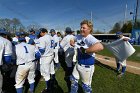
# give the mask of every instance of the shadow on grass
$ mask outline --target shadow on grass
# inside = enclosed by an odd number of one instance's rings
[[[50,93],[64,93],[64,92],[60,86],[59,85],[56,79],[50,81],[51,85],[51,89]]]
[[[3,88],[2,88],[4,92],[5,93],[16,93],[16,90],[14,84],[15,86],[15,78],[10,78],[11,71],[10,73],[10,71],[3,74]]]
[[[95,60],[95,64],[102,68],[104,68],[104,67],[115,72],[116,72],[116,68],[115,70],[114,68],[104,64],[97,60]]]

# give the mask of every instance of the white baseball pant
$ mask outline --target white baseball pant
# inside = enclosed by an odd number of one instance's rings
[[[27,77],[29,84],[34,83],[35,82],[34,77],[35,79],[35,63],[33,62],[30,62],[26,63],[24,65],[22,64],[23,65],[18,65],[18,66],[15,79],[16,81],[15,88],[22,88],[26,78]]]
[[[53,60],[54,56],[55,55],[50,55],[52,56],[45,56],[40,58],[40,68],[41,74],[44,78],[46,82],[47,81],[50,79],[50,74],[51,64]]]
[[[94,65],[89,65],[91,66],[87,67],[84,65],[79,65],[78,62],[75,66],[72,74],[75,78],[75,79],[79,80],[81,76],[81,78],[82,82],[87,85],[91,86],[92,78],[94,71],[95,68]]]

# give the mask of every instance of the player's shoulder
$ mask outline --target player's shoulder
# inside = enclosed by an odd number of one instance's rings
[[[129,37],[123,36],[122,39],[126,39],[124,38],[129,39],[131,39]]]
[[[9,44],[13,44],[7,39],[2,37],[1,39],[4,43]]]
[[[89,34],[86,38],[88,40],[95,40],[96,39],[93,35]]]
[[[93,43],[99,42],[100,41],[93,36],[94,35],[89,34],[85,39],[86,42]]]

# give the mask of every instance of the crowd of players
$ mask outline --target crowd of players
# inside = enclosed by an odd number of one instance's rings
[[[25,85],[27,80],[28,80],[30,93],[34,93],[36,85],[35,84],[35,78],[39,76],[43,77],[45,81],[46,87],[42,92],[43,93],[52,93],[54,87],[56,83],[57,85],[57,81],[55,77],[55,71],[60,68],[60,64],[62,67],[64,63],[61,63],[62,60],[65,59],[65,74],[64,79],[70,87],[68,88],[68,92],[71,93],[77,93],[78,89],[78,82],[81,77],[83,91],[86,93],[92,93],[92,89],[91,85],[92,81],[92,77],[94,72],[95,66],[94,68],[95,60],[95,53],[102,50],[104,48],[100,41],[93,36],[92,37],[93,29],[93,25],[90,21],[86,20],[84,20],[80,23],[81,29],[80,27],[80,31],[81,32],[76,35],[73,34],[73,32],[69,26],[65,30],[65,34],[62,39],[61,32],[57,32],[53,29],[51,29],[48,33],[48,30],[44,28],[40,28],[36,33],[33,29],[30,30],[30,34],[28,36],[23,32],[15,32],[15,37],[11,38],[10,39],[7,32],[3,30],[0,31],[0,93],[23,93],[24,83]],[[123,75],[125,71],[126,67],[126,65],[121,65],[123,66],[121,75]],[[118,61],[117,63],[117,71],[121,70],[120,69],[120,65]],[[124,36],[120,32],[116,34],[121,38]],[[14,90],[15,92],[8,91],[8,87]],[[10,82],[10,85],[4,82]]]

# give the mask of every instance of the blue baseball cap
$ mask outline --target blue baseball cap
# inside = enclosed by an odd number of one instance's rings
[[[119,32],[116,32],[117,37],[118,35],[122,35],[123,33],[121,31],[117,31]]]
[[[19,43],[20,42],[25,41],[27,40],[23,37],[22,37],[18,38]]]
[[[7,35],[8,33],[8,32],[2,29],[0,30],[0,34],[4,34]]]
[[[52,30],[51,28],[50,33],[54,32],[55,34],[55,30],[53,28]]]
[[[20,36],[20,32],[16,32],[15,34],[16,36]]]
[[[34,45],[35,43],[33,39],[29,39],[28,45],[29,44]]]
[[[20,35],[25,35],[25,32],[20,32]]]
[[[72,33],[72,31],[70,27],[66,27],[65,32],[68,33]]]

